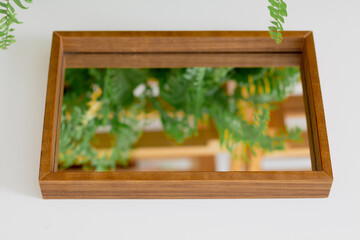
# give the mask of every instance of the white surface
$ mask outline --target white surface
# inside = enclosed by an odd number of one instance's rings
[[[41,1],[37,0],[28,11],[19,11],[19,17],[25,23],[16,27],[17,43],[6,51],[0,51],[0,187],[0,240],[19,239],[213,239],[360,239],[359,226],[360,183],[359,130],[360,117],[359,110],[360,76],[359,71],[360,1],[305,0],[301,1],[287,0],[289,16],[284,27],[289,30],[314,30],[315,40],[335,180],[329,199],[240,200],[42,200],[37,179],[38,172],[46,87],[52,30],[265,30],[269,20],[266,1],[214,0],[159,0],[97,1],[83,0]]]
[[[268,157],[264,157],[261,161],[261,170],[264,171],[311,171],[311,161],[310,157],[296,157],[282,158]]]

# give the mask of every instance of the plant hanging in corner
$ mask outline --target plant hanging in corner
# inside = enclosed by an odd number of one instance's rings
[[[12,44],[16,42],[15,37],[12,33],[15,29],[10,26],[15,23],[18,24],[23,23],[17,20],[14,6],[17,6],[23,9],[29,9],[22,2],[22,0],[1,0],[0,3],[0,49],[6,49]],[[272,25],[268,27],[270,36],[278,44],[282,42],[282,36],[281,32],[283,29],[284,17],[287,17],[287,7],[286,3],[282,0],[268,0],[271,5],[268,8],[270,12],[270,16],[274,19],[270,21]],[[28,3],[32,3],[32,0],[23,0]],[[13,2],[13,4],[10,3]]]
[[[23,9],[29,8],[25,6],[21,1],[22,0],[12,0],[13,4],[12,4],[10,0],[6,0],[4,1],[0,1],[0,48],[2,49],[6,49],[12,44],[16,42],[15,37],[12,33],[15,29],[10,26],[15,23],[19,24],[23,23],[19,21],[16,16],[17,14],[15,11],[15,7],[13,6],[17,6]],[[23,0],[28,3],[32,3],[32,0]]]
[[[272,25],[268,27],[271,38],[275,40],[276,43],[281,43],[283,38],[282,39],[282,35],[280,31],[283,31],[283,28],[282,23],[284,23],[284,17],[287,17],[287,7],[286,3],[282,0],[268,0],[271,5],[268,8],[270,12],[270,16],[274,19],[271,21]]]

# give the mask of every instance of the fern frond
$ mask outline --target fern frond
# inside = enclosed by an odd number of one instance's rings
[[[284,17],[287,17],[287,7],[286,3],[282,0],[268,0],[271,5],[268,8],[270,12],[270,15],[273,19],[273,21],[270,21],[272,25],[268,27],[270,36],[278,44],[282,42],[282,35],[280,31],[283,31],[282,23],[284,23]]]
[[[10,2],[10,0],[7,0],[0,2],[0,48],[3,49],[7,49],[11,44],[15,42],[15,37],[9,33],[15,30],[14,29],[10,27],[13,23],[20,24],[21,22],[16,17],[15,9],[14,7]],[[24,6],[22,2],[22,0],[13,0],[14,3],[19,7],[23,9],[27,9],[29,7]],[[31,0],[25,0],[25,2],[30,3],[33,1]]]

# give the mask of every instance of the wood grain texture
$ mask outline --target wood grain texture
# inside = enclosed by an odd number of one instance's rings
[[[307,130],[309,133],[307,137],[308,137],[309,146],[311,146],[310,151],[311,162],[312,170],[315,171],[322,171],[321,162],[318,158],[320,157],[317,150],[316,152],[315,150],[314,143],[317,139],[314,135],[314,131],[316,131],[316,125],[312,123],[316,122],[315,121],[313,109],[313,101],[312,96],[313,95],[309,94],[309,90],[311,87],[310,77],[305,70],[305,67],[303,61],[300,66],[302,83],[303,95],[303,99],[304,103],[305,111],[307,126]]]
[[[282,34],[284,38],[282,44],[277,44],[269,37],[269,33],[265,31],[175,31],[156,31],[134,32],[122,31],[124,32],[56,32],[63,37],[64,51],[69,52],[142,52],[301,52],[304,44],[304,35],[307,32],[293,31],[287,31]]]
[[[47,89],[46,99],[44,120],[41,153],[39,176],[40,179],[54,169],[55,162],[54,161],[54,157],[56,145],[57,127],[59,116],[59,111],[60,87],[60,83],[62,79],[63,63],[63,50],[61,40],[59,34],[53,33],[53,39],[49,67],[49,71]]]
[[[73,53],[65,55],[65,68],[139,68],[167,68],[172,67],[176,68],[185,67],[240,67],[274,67],[297,66],[301,64],[302,57],[300,53],[134,53],[117,53],[113,54],[99,53]]]
[[[125,173],[113,172],[63,172],[51,173],[40,182],[44,199],[45,198],[151,198],[238,198],[293,198],[328,197],[331,182],[328,176],[322,172],[313,172],[140,172],[129,172]]]
[[[305,42],[303,54],[303,61],[304,69],[307,79],[307,83],[311,84],[311,87],[308,86],[308,93],[310,96],[311,104],[310,106],[312,110],[313,119],[312,123],[313,127],[314,144],[315,152],[318,156],[317,156],[319,168],[329,175],[329,177],[333,178],[329,147],[328,142],[325,119],[319,77],[316,56],[314,42],[313,37],[313,33],[311,32],[305,36]]]
[[[232,181],[182,181],[150,181],[138,183],[133,181],[123,180],[125,181],[97,182],[75,182],[70,184],[66,184],[59,182],[52,182],[51,184],[41,183],[43,198],[46,199],[143,199],[203,199],[216,198],[220,199],[243,198],[323,198],[328,197],[329,192],[327,189],[332,185],[328,183],[315,182],[311,183],[275,183],[271,182],[265,183],[260,183],[256,182],[251,183]]]
[[[44,122],[39,178],[43,198],[271,198],[328,197],[332,182],[332,174],[317,66],[312,32],[284,32],[284,42],[278,46],[269,36],[267,32],[55,32],[51,53]],[[308,119],[309,138],[314,172],[289,172],[285,171],[269,172],[56,172],[56,148],[58,140],[58,125],[60,121],[61,96],[63,78],[62,73],[66,67],[166,67],[205,66],[205,65],[216,66],[223,64],[234,66],[276,66],[284,64],[286,66],[301,65],[305,99],[304,103]],[[159,61],[155,60],[158,55]]]

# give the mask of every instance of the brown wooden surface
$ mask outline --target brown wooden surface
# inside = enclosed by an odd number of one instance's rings
[[[215,171],[215,157],[214,155],[212,156],[203,156],[195,158],[196,163],[195,170],[197,169],[199,171]]]
[[[108,52],[112,53],[127,52],[301,52],[304,44],[304,36],[307,32],[295,31],[287,31],[283,33],[284,40],[281,44],[277,44],[269,37],[269,33],[265,31],[170,31],[147,31],[143,32],[135,31],[123,31],[121,32],[58,32],[63,38],[63,46],[65,52]]]
[[[237,66],[246,67],[273,67],[296,66],[300,65],[302,58],[301,53],[116,53],[112,54],[102,53],[69,53],[64,55],[66,67],[71,68],[147,68],[192,67],[196,66],[199,67],[239,67]]]
[[[306,84],[310,85],[312,86],[307,86],[308,96],[310,106],[312,131],[314,139],[314,150],[317,161],[317,170],[321,170],[325,172],[329,177],[333,178],[327,134],[326,128],[325,117],[322,100],[317,64],[314,42],[313,33],[309,32],[305,37],[305,43],[303,53],[303,63],[304,75],[306,75]]]
[[[275,44],[266,31],[262,32],[54,32],[50,63],[44,122],[42,148],[39,176],[40,187],[44,198],[278,198],[309,197],[327,197],[330,191],[332,180],[332,174],[322,101],[312,32],[283,32],[284,40],[282,44]],[[309,137],[314,171],[304,172],[289,172],[285,171],[271,172],[128,172],[56,172],[57,139],[58,125],[60,121],[61,91],[63,78],[62,73],[65,67],[104,67],[99,61],[103,53],[109,53],[108,57],[104,58],[107,63],[113,62],[111,66],[118,67],[122,62],[120,53],[179,53],[179,60],[176,66],[189,66],[183,54],[211,54],[207,55],[230,53],[228,60],[223,56],[216,62],[216,57],[209,57],[209,65],[220,66],[222,61],[235,61],[237,56],[241,59],[240,53],[246,54],[249,59],[243,62],[244,66],[249,67],[259,61],[268,66],[272,64],[272,58],[257,53],[275,54],[283,62],[283,55],[292,64],[299,59],[297,54],[301,54],[301,66],[305,98],[304,102],[308,120]],[[129,55],[136,57],[128,62],[134,65],[138,61],[142,61],[140,55]],[[202,64],[206,65],[206,57],[197,58]],[[86,60],[83,54],[91,54],[90,60]],[[242,60],[235,64],[241,68]],[[172,59],[176,62],[176,56],[171,55]],[[148,55],[144,55],[144,64]],[[195,64],[196,57],[191,60]]]
[[[57,165],[54,160],[56,144],[57,129],[57,125],[59,121],[59,109],[60,91],[60,83],[62,79],[63,65],[63,49],[61,40],[58,34],[54,33],[51,51],[48,81],[46,99],[44,120],[41,153],[41,158],[39,176],[40,180],[44,176],[50,172],[54,171],[55,165]]]
[[[287,116],[304,116],[305,112],[304,102],[303,97],[303,95],[299,95],[295,96],[290,96],[283,102],[282,106],[282,110],[286,115]]]
[[[255,147],[254,148],[255,155],[250,152],[252,151],[249,151],[248,156],[249,156],[249,160],[246,164],[246,170],[249,171],[261,171],[261,161],[263,157],[263,151],[261,148]]]
[[[313,111],[313,107],[311,107],[313,103],[312,95],[308,94],[308,89],[310,89],[311,84],[309,76],[305,73],[305,67],[303,61],[300,67],[301,71],[302,86],[303,92],[303,99],[305,108],[305,112],[307,125],[307,131],[309,132],[308,137],[309,146],[311,146],[310,157],[311,155],[311,166],[313,171],[321,171],[322,167],[321,166],[321,161],[318,159],[319,157],[318,153],[315,153],[314,141],[315,141],[314,135],[314,131],[316,131],[312,128],[316,127],[313,124],[314,120]]]
[[[317,171],[307,172],[129,172],[121,174],[117,172],[57,172],[51,173],[41,180],[40,184],[44,198],[160,198],[268,198],[327,197],[331,186],[330,178],[323,172]]]
[[[134,145],[134,147],[160,147],[165,146],[163,147],[170,146],[199,146],[206,145],[210,139],[217,139],[218,135],[217,131],[214,125],[212,123],[210,126],[204,129],[198,129],[198,135],[187,139],[180,145],[175,141],[169,139],[166,134],[163,130],[157,131],[144,131],[138,141]],[[115,137],[108,133],[97,133],[94,138],[92,145],[97,148],[111,148],[115,141]]]

